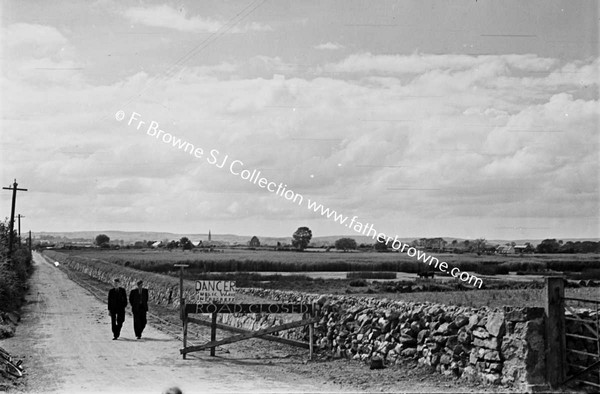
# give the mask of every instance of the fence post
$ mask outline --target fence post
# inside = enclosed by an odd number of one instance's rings
[[[314,323],[310,323],[309,326],[309,360],[313,361],[312,360],[313,358],[314,346]],[[311,307],[311,312],[309,315],[310,319],[316,316],[316,313],[315,302],[312,302]]]
[[[212,342],[216,341],[216,337],[217,313],[213,311],[212,315],[211,330],[211,342]],[[210,356],[214,357],[215,355],[215,348],[214,346],[210,348]]]
[[[558,388],[566,379],[566,352],[565,329],[564,302],[564,277],[546,277],[546,286],[544,294],[545,298],[546,328],[546,377],[548,382],[552,388]]]
[[[186,349],[187,345],[188,327],[188,315],[186,311],[185,310],[185,305],[184,303],[183,316],[183,339],[182,337],[183,343],[183,349]],[[186,353],[183,353],[183,359],[186,359]]]

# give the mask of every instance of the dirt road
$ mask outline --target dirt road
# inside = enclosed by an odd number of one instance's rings
[[[221,357],[211,358],[205,353],[196,353],[184,361],[179,353],[180,342],[148,325],[141,340],[136,340],[133,332],[131,315],[127,315],[121,338],[113,342],[109,318],[106,306],[67,278],[65,274],[36,253],[34,259],[37,268],[33,278],[29,299],[15,337],[4,341],[2,345],[24,360],[29,374],[25,392],[56,393],[159,393],[169,386],[177,385],[186,393],[229,392],[331,392],[345,391],[343,387],[325,382],[310,380],[292,374],[283,377],[278,374],[269,374],[270,368],[254,360],[243,360]]]

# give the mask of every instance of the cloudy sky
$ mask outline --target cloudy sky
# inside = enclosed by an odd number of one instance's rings
[[[315,235],[353,234],[352,230],[230,173],[229,165],[234,160],[303,196],[385,232],[402,236],[484,237],[490,239],[599,237],[599,3],[594,0],[492,1],[488,0],[300,1],[265,0],[203,1],[6,1],[2,2],[1,139],[0,183],[7,187],[14,178],[29,191],[19,194],[17,212],[25,216],[22,229],[37,231],[128,230],[225,233],[288,236],[299,226],[308,225]],[[163,132],[201,148],[204,156],[198,158],[146,133],[153,120]],[[222,169],[208,162],[212,148],[229,161]],[[10,214],[10,192],[4,190],[0,198],[2,217]],[[133,111],[141,116],[127,125]],[[125,113],[123,121],[115,119],[118,111]]]

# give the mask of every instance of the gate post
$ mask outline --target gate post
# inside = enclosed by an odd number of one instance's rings
[[[183,309],[183,326],[182,330],[183,330],[182,336],[183,344],[183,348],[184,350],[187,346],[188,325],[188,315],[185,309],[185,301],[182,302],[184,302]],[[186,353],[183,353],[183,359],[186,359]]]
[[[211,331],[211,342],[212,342],[216,341],[217,317],[217,312],[213,312],[212,314]],[[210,355],[211,357],[215,357],[215,348],[214,346],[210,348]]]
[[[544,293],[545,300],[546,326],[546,347],[545,351],[546,359],[546,379],[552,388],[558,388],[566,379],[566,352],[565,329],[564,302],[564,277],[546,277],[546,287]]]

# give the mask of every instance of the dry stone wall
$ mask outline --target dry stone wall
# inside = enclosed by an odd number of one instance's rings
[[[171,305],[175,308],[179,308],[179,279],[163,275],[146,272],[121,266],[97,259],[78,257],[54,251],[44,251],[44,255],[52,262],[57,261],[62,265],[66,265],[70,269],[84,273],[98,280],[108,283],[112,283],[113,279],[119,278],[123,287],[128,292],[136,287],[137,280],[144,280],[144,287],[149,288],[149,302],[161,305]],[[195,292],[193,283],[186,281],[184,284],[184,296],[190,299]]]
[[[385,299],[332,296],[326,297],[259,289],[242,289],[252,294],[282,302],[317,302],[321,319],[316,326],[317,343],[321,349],[329,351],[335,356],[360,360],[382,359],[385,364],[401,363],[405,360],[415,360],[421,364],[430,366],[440,373],[456,376],[468,380],[516,387],[522,391],[530,391],[544,386],[545,378],[544,308],[506,308],[499,310],[393,301]]]
[[[501,310],[394,301],[385,299],[344,296],[328,296],[260,289],[238,288],[239,293],[281,303],[314,303],[319,321],[315,326],[316,346],[336,357],[367,361],[377,360],[386,365],[401,363],[405,360],[415,360],[420,364],[430,366],[440,373],[472,381],[512,386],[521,391],[530,391],[545,383],[544,328],[544,308],[505,308]],[[45,252],[49,257],[107,283],[118,276],[128,288],[134,288],[136,280],[143,279],[150,291],[151,302],[179,307],[179,279],[131,269],[98,260],[70,256],[56,252]],[[250,314],[246,315],[220,314],[219,321],[241,328],[256,330],[299,319],[297,315]],[[306,327],[279,333],[285,338],[308,340]],[[194,299],[194,283],[185,281],[183,289],[187,299]]]

